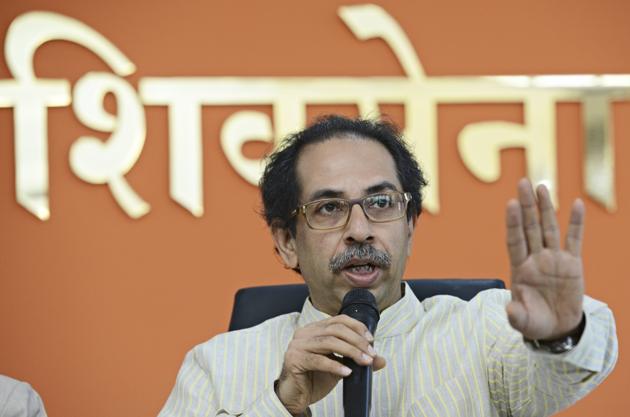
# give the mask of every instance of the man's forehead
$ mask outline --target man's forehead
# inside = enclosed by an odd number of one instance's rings
[[[375,188],[389,189],[393,188],[402,191],[397,175],[395,163],[387,148],[375,140],[355,137],[340,137],[305,146],[301,151],[297,164],[297,173],[303,201],[319,194],[323,191],[332,191],[343,197],[354,197],[368,193]]]

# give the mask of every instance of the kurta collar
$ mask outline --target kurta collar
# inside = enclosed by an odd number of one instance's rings
[[[406,282],[403,282],[404,288],[404,296],[397,302],[383,311],[380,318],[375,335],[375,339],[385,338],[407,333],[418,323],[424,311],[422,306],[410,287]],[[298,327],[303,327],[314,322],[323,320],[330,317],[329,315],[316,309],[312,304],[309,296],[304,304],[298,320]]]

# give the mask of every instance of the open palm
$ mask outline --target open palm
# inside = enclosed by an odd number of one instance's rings
[[[524,179],[519,182],[519,199],[509,201],[506,212],[507,243],[511,266],[511,282],[512,300],[507,307],[508,318],[513,327],[529,339],[550,340],[560,338],[574,331],[579,325],[582,318],[582,302],[584,290],[584,283],[581,256],[581,247],[584,217],[584,206],[582,200],[576,200],[573,205],[564,250],[560,244],[560,235],[555,213],[548,190],[543,184],[536,189],[537,201],[529,181]]]

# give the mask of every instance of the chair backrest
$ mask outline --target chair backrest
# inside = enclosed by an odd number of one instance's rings
[[[292,284],[290,285],[277,285],[252,287],[240,289],[236,294],[230,323],[229,331],[252,327],[278,315],[301,311],[304,302],[309,293],[306,284]],[[467,301],[473,298],[478,292],[492,288],[505,288],[504,282],[499,279],[413,279],[406,280],[419,300],[438,295],[452,295]]]

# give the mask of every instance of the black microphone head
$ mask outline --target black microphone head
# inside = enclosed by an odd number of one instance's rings
[[[351,290],[344,296],[339,314],[345,314],[360,321],[366,325],[371,332],[374,332],[380,316],[375,297],[371,292],[363,288],[355,288]]]
[[[352,288],[344,297],[342,302],[341,311],[350,305],[355,304],[364,304],[376,309],[378,311],[375,298],[371,292],[366,289],[362,288]]]

